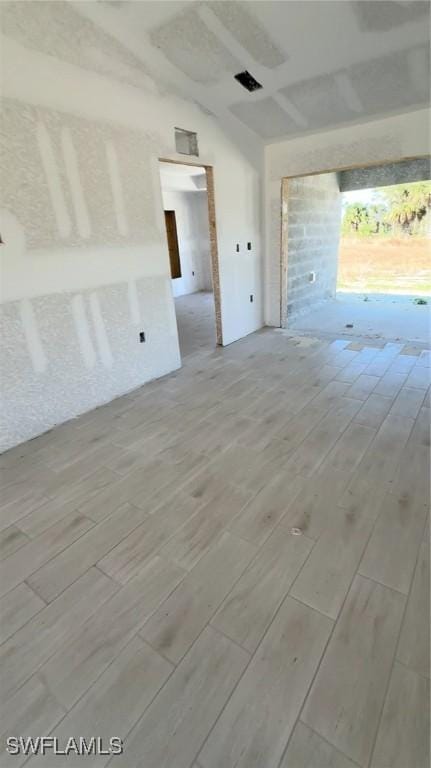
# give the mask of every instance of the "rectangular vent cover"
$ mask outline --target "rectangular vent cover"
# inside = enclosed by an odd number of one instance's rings
[[[177,153],[181,154],[197,156],[199,155],[198,148],[197,133],[176,127],[175,130],[175,144]]]
[[[248,71],[244,71],[233,76],[244,88],[250,92],[260,89],[263,87]]]

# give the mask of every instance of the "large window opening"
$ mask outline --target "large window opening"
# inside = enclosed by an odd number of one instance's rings
[[[345,335],[397,341],[428,342],[431,298],[430,234],[431,230],[431,184],[429,180],[429,161],[426,157],[387,165],[282,179],[281,307],[281,325],[292,330],[337,336]]]
[[[426,181],[370,189],[349,191],[342,194],[342,219],[338,263],[337,292],[358,294],[369,296],[373,294],[395,296],[410,296],[414,299],[425,299],[431,295],[430,235],[431,231],[431,183]]]

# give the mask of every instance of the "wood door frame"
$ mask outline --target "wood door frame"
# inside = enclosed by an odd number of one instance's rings
[[[207,190],[208,221],[210,246],[211,269],[215,310],[216,340],[217,345],[223,346],[223,336],[221,306],[221,295],[217,232],[215,200],[214,175],[214,171],[213,166],[204,163],[182,160],[174,160],[167,158],[158,158],[160,163],[166,163],[183,165],[204,168],[206,176]]]
[[[416,160],[431,159],[431,154],[423,154],[425,155],[405,156],[397,159],[385,160],[380,162],[360,163],[335,167],[330,169],[325,169],[304,173],[285,176],[281,177],[280,196],[280,260],[279,264],[280,284],[280,327],[285,329],[288,327],[287,316],[287,307],[288,297],[287,284],[288,262],[288,222],[289,200],[289,180],[340,172],[350,170],[364,169],[389,165]]]

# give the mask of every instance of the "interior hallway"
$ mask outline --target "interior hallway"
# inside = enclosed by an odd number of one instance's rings
[[[3,734],[123,737],[124,757],[111,759],[108,765],[147,768],[288,768],[308,765],[374,768],[428,766],[429,605],[428,488],[429,352],[392,342],[378,348],[357,343],[291,338],[281,332],[266,330],[225,348],[185,356],[184,368],[4,454],[0,459],[3,505],[1,509],[1,626],[0,671],[4,701]],[[45,757],[30,759],[30,765],[75,765],[73,758]],[[3,753],[1,767],[16,763]]]
[[[195,293],[181,296],[175,299],[175,305],[181,357],[183,358],[200,351],[214,349],[216,345],[216,329],[214,299],[213,292],[200,291]]]

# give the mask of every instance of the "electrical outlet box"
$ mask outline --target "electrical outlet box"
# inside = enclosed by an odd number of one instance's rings
[[[236,245],[236,252],[239,252],[240,251],[240,247],[238,242]]]
[[[309,271],[309,282],[312,283],[316,282],[316,273],[315,271],[311,271],[310,273]]]
[[[247,242],[247,250],[249,250],[250,251],[252,247],[252,246],[251,242]]]
[[[144,343],[146,340],[145,332],[144,331],[140,331],[142,332],[139,332],[139,339],[140,343]]]
[[[254,298],[253,294],[250,294],[250,302],[253,303],[254,299]]]

